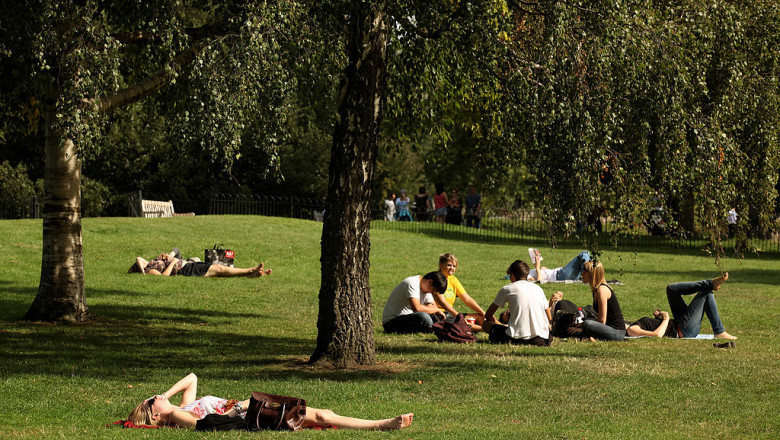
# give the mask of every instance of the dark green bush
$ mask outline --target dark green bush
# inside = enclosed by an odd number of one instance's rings
[[[25,218],[29,216],[31,197],[35,194],[33,184],[28,176],[26,167],[21,163],[14,167],[7,161],[5,161],[0,164],[0,218],[5,219]]]
[[[111,193],[108,187],[99,181],[88,178],[83,176],[81,184],[82,204],[82,213],[83,217],[95,217],[104,216],[106,208],[111,204]]]

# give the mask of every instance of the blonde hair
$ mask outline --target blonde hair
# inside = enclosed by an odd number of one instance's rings
[[[156,426],[158,425],[158,421],[153,419],[153,414],[147,400],[144,400],[133,409],[128,416],[128,420],[134,425],[139,426],[143,425]]]
[[[458,264],[458,260],[453,253],[444,253],[440,255],[439,260],[439,264],[440,268],[445,265],[449,262],[453,262],[457,268]]]
[[[605,273],[604,268],[601,262],[592,260],[584,263],[583,270],[589,274],[589,284],[594,295],[598,290],[598,286],[605,283]]]

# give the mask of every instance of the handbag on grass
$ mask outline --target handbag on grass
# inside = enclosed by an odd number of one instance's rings
[[[453,322],[442,321],[434,323],[432,328],[433,332],[441,342],[445,341],[460,343],[466,343],[475,342],[476,340],[470,325],[465,320],[465,315],[461,313],[457,314]]]
[[[215,244],[213,248],[209,249],[205,249],[205,255],[204,262],[211,264],[219,264],[225,266],[234,267],[234,262],[235,252],[229,249],[225,249],[222,244]]]
[[[306,410],[306,404],[305,400],[293,397],[270,394],[259,392],[253,392],[250,401],[246,416],[247,429],[251,431],[264,430],[289,430],[296,431],[302,429],[305,418]]]

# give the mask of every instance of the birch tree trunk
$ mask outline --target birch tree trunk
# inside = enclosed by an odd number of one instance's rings
[[[347,48],[348,64],[341,80],[338,108],[339,119],[336,124],[329,167],[328,192],[321,244],[321,284],[319,296],[318,335],[317,346],[310,359],[311,364],[323,358],[341,367],[376,363],[369,281],[370,226],[371,216],[371,188],[378,148],[377,140],[385,88],[387,35],[386,16],[383,2],[353,2],[350,18]]]
[[[34,321],[59,321],[82,322],[90,319],[90,313],[85,301],[82,245],[81,208],[81,162],[77,155],[73,140],[67,139],[61,144],[62,136],[54,127],[56,97],[50,97],[45,104],[45,162],[44,185],[43,236],[41,275],[38,291],[36,297],[23,319]]]

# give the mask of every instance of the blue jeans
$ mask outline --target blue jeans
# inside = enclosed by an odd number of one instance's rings
[[[595,320],[585,320],[582,324],[582,328],[584,336],[602,340],[613,341],[619,341],[624,340],[626,334],[625,330],[619,330],[601,323]]]
[[[668,285],[666,291],[669,304],[674,318],[678,325],[684,337],[696,337],[699,333],[703,316],[706,313],[715,334],[723,333],[725,329],[720,319],[715,299],[712,290],[713,286],[711,280],[700,280],[702,281],[676,283]],[[689,304],[685,303],[682,296],[696,294]]]
[[[578,280],[580,277],[583,269],[584,263],[591,260],[591,256],[588,251],[583,251],[580,253],[557,273],[557,280]]]
[[[386,333],[429,333],[432,331],[433,319],[428,313],[422,312],[416,312],[411,314],[403,315],[398,316],[383,324],[383,327]]]

